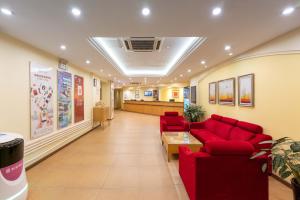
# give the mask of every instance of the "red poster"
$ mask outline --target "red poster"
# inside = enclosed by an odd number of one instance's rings
[[[74,78],[74,101],[75,123],[80,121],[84,120],[84,81],[83,77],[82,77],[75,75]]]

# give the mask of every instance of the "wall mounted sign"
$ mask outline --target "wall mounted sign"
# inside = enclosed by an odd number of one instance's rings
[[[255,106],[254,105],[254,74],[246,74],[248,75],[239,76],[238,79],[238,102],[240,106],[251,107]]]
[[[75,123],[80,121],[84,120],[84,81],[83,77],[82,77],[75,75],[74,78],[74,115],[75,115],[74,119]]]
[[[179,98],[179,90],[177,89],[173,89],[172,92],[172,98]]]
[[[54,128],[53,123],[53,103],[54,73],[52,68],[47,67],[34,63],[30,63],[30,87],[31,109],[31,138],[36,138],[49,133],[53,132]]]
[[[72,76],[70,73],[62,71],[58,71],[57,75],[58,83],[58,96],[57,94],[58,100],[57,98],[58,104],[58,128],[64,128],[71,124],[72,122]]]
[[[218,94],[219,104],[224,105],[235,105],[235,78],[232,78],[228,79],[222,80],[218,82]]]

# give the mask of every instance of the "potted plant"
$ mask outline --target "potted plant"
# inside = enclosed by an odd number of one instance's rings
[[[285,137],[280,139],[272,141],[266,141],[259,143],[262,144],[266,144],[271,143],[272,147],[269,149],[262,149],[262,151],[258,153],[254,156],[251,158],[260,156],[271,152],[270,156],[272,157],[272,167],[275,173],[277,173],[281,178],[285,179],[289,177],[292,177],[291,182],[293,190],[294,196],[294,200],[300,200],[300,141],[295,141],[289,137]]]
[[[203,119],[205,112],[201,106],[193,105],[189,105],[186,109],[184,113],[185,118],[190,122],[197,122]]]

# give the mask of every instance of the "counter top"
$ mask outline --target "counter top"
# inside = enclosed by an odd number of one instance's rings
[[[124,104],[132,104],[145,105],[160,106],[177,107],[183,107],[183,102],[175,102],[159,101],[136,101],[130,100],[126,100],[125,99]]]

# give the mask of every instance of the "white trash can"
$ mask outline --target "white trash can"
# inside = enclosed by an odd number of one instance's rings
[[[24,141],[22,136],[18,134],[10,133],[4,133],[0,132],[0,200],[24,200],[27,198],[28,186],[23,160],[24,154]]]

